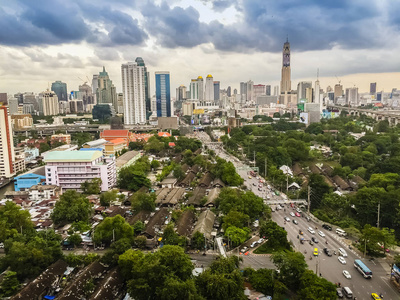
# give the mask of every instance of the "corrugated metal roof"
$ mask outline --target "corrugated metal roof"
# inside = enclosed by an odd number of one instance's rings
[[[53,151],[55,152],[50,152],[46,155],[45,160],[45,162],[69,162],[73,161],[86,162],[90,162],[95,160],[98,158],[103,156],[102,152],[100,151],[71,151],[65,152],[67,151]]]

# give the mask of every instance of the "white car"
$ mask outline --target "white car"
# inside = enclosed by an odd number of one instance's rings
[[[346,260],[343,258],[345,257],[339,256],[338,259],[341,264],[346,264]]]
[[[286,217],[283,219],[287,222],[290,222],[291,221],[290,218]]]
[[[325,235],[322,231],[318,231],[318,233],[321,237],[325,237]]]
[[[315,234],[315,231],[310,227],[308,227],[308,231],[312,234]]]
[[[245,247],[240,250],[243,254],[244,253],[246,252],[248,248],[246,247]]]
[[[339,248],[338,250],[341,256],[346,257],[347,257],[347,253],[346,252],[343,248]]]
[[[252,248],[254,248],[258,243],[259,242],[256,241],[252,242],[253,243],[249,246]]]
[[[351,279],[351,275],[347,270],[343,270],[343,272],[342,272],[344,276],[348,279]]]
[[[295,214],[292,212],[290,212],[290,215],[293,217],[295,217]]]
[[[298,208],[295,210],[299,213],[301,213],[302,212],[300,208]]]
[[[262,238],[261,238],[257,241],[260,245],[263,241],[264,243],[264,239]]]

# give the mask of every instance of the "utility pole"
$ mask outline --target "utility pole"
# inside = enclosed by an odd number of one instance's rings
[[[265,177],[267,177],[267,156],[265,159]]]
[[[307,212],[308,210],[308,215],[310,215],[310,195],[311,189],[309,185],[308,188],[308,205]]]
[[[288,172],[287,175],[287,189],[286,193],[288,193]]]
[[[378,204],[378,214],[377,223],[377,227],[378,229],[380,224],[378,223],[380,223],[379,218],[380,220],[380,201]]]
[[[254,167],[256,167],[256,160],[255,155],[255,151],[253,152],[254,160]]]

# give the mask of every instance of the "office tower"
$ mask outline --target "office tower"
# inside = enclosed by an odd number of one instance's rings
[[[279,95],[279,86],[277,85],[275,86],[274,87],[274,94],[272,95],[277,96]]]
[[[18,105],[19,105],[23,104],[23,97],[24,99],[23,95],[25,94],[21,93],[16,93],[18,94],[14,94],[14,98],[17,98],[18,100]]]
[[[122,85],[124,101],[123,100],[124,112],[124,124],[128,125],[141,124],[146,124],[146,88],[145,84],[146,78],[146,68],[142,65],[139,66],[137,62],[129,62],[125,64],[122,64],[121,68],[122,76]]]
[[[117,106],[118,108],[117,113],[119,114],[123,114],[123,93],[118,93],[117,96]]]
[[[377,84],[375,81],[374,83],[370,83],[370,94],[375,94],[376,92]]]
[[[199,101],[203,101],[204,99],[204,82],[202,76],[200,76],[197,78],[198,86],[198,97]]]
[[[307,103],[312,103],[313,99],[313,88],[311,87],[307,87],[305,90],[305,98]]]
[[[266,94],[267,96],[271,96],[271,85],[266,85]]]
[[[253,94],[253,90],[254,82],[250,80],[246,83],[247,87],[246,89],[247,91],[247,100],[249,101],[253,100],[254,96]]]
[[[56,81],[52,83],[51,87],[51,91],[52,91],[57,95],[58,99],[58,101],[68,101],[67,84],[63,82],[59,81]]]
[[[151,109],[150,84],[150,76],[146,66],[145,65],[144,61],[141,57],[137,57],[135,60],[135,61],[137,64],[137,66],[142,67],[144,71],[144,85],[145,101],[146,107],[145,105],[146,115],[146,119],[148,119],[148,117],[150,114]]]
[[[7,98],[7,93],[0,93],[0,102],[6,105],[7,105],[8,101],[7,102],[8,96]]]
[[[259,85],[253,85],[253,88],[254,100],[258,99],[257,98],[257,96],[266,95],[266,86],[261,84],[257,84]]]
[[[203,78],[200,76],[199,75],[197,79],[193,79],[191,80],[190,89],[190,99],[193,100],[197,100],[202,101],[204,98],[204,89]]]
[[[357,87],[353,87],[351,88],[346,88],[345,98],[346,102],[345,101],[346,105],[357,106],[358,106],[358,89]]]
[[[58,98],[55,92],[47,90],[39,94],[39,109],[41,113],[43,116],[47,116],[58,115],[59,113],[59,105]],[[67,101],[62,101],[65,102]]]
[[[97,104],[97,95],[96,95],[98,87],[98,79],[99,75],[95,74],[93,75],[92,84],[92,91],[94,98],[94,104]]]
[[[18,112],[18,99],[16,98],[9,98],[8,100],[9,114],[12,115],[17,114]]]
[[[182,101],[187,99],[187,91],[186,86],[182,85],[180,86],[176,89],[176,101]]]
[[[328,86],[326,90],[327,93],[334,91],[333,90],[331,86]]]
[[[209,101],[214,101],[214,90],[213,79],[212,75],[208,74],[206,78],[205,89],[205,95],[204,100]]]
[[[321,95],[320,90],[320,83],[318,77],[317,78],[317,79],[315,83],[315,92],[314,103],[321,103],[320,96]]]
[[[13,176],[15,172],[14,171],[15,154],[14,150],[13,135],[13,131],[11,125],[11,118],[8,111],[7,99],[2,98],[2,101],[0,101],[0,146],[1,144],[0,151],[0,177],[4,177],[9,178]]]
[[[215,81],[213,82],[214,90],[214,101],[216,101],[220,100],[220,81]],[[231,88],[229,87],[228,87],[229,89]]]
[[[97,83],[96,98],[97,104],[112,104],[115,110],[117,100],[116,91],[115,87],[109,77],[108,72],[106,72],[104,65],[103,67],[103,71],[98,73],[100,74],[97,77]]]
[[[92,87],[90,86],[85,82],[84,84],[79,86],[79,90],[83,102],[84,110],[90,112],[92,107],[95,103],[94,102],[94,96],[92,91]]]
[[[242,97],[242,102],[248,101],[247,100],[247,83],[243,82],[240,82],[240,93]]]
[[[307,99],[307,102],[312,102],[312,98],[311,100],[306,97],[306,89],[312,87],[312,82],[306,81],[301,81],[303,82],[299,82],[297,88],[297,100],[298,102],[301,100]],[[311,101],[308,101],[309,100]]]
[[[335,101],[338,97],[342,97],[343,95],[343,89],[342,85],[339,84],[341,83],[337,84],[334,87],[334,95]]]
[[[231,95],[231,88],[232,87],[228,86],[227,90],[226,93],[227,91],[227,96],[230,97]]]
[[[290,58],[290,44],[288,40],[284,43],[283,50],[283,60],[282,69],[281,84],[280,89],[282,94],[291,92],[291,79]]]
[[[237,89],[235,88],[233,92],[234,95],[237,95]],[[229,86],[228,88],[230,88]],[[228,94],[228,96],[229,96],[229,95]]]
[[[165,71],[161,72],[155,72],[156,82],[156,101],[157,113],[157,117],[170,117],[171,115],[171,110],[170,87],[170,76],[169,72]]]

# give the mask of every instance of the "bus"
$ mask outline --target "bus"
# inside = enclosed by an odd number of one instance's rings
[[[357,259],[354,262],[354,266],[364,277],[365,278],[372,278],[372,272],[361,260]]]
[[[249,174],[254,177],[258,176],[257,175],[255,171],[250,171]]]

